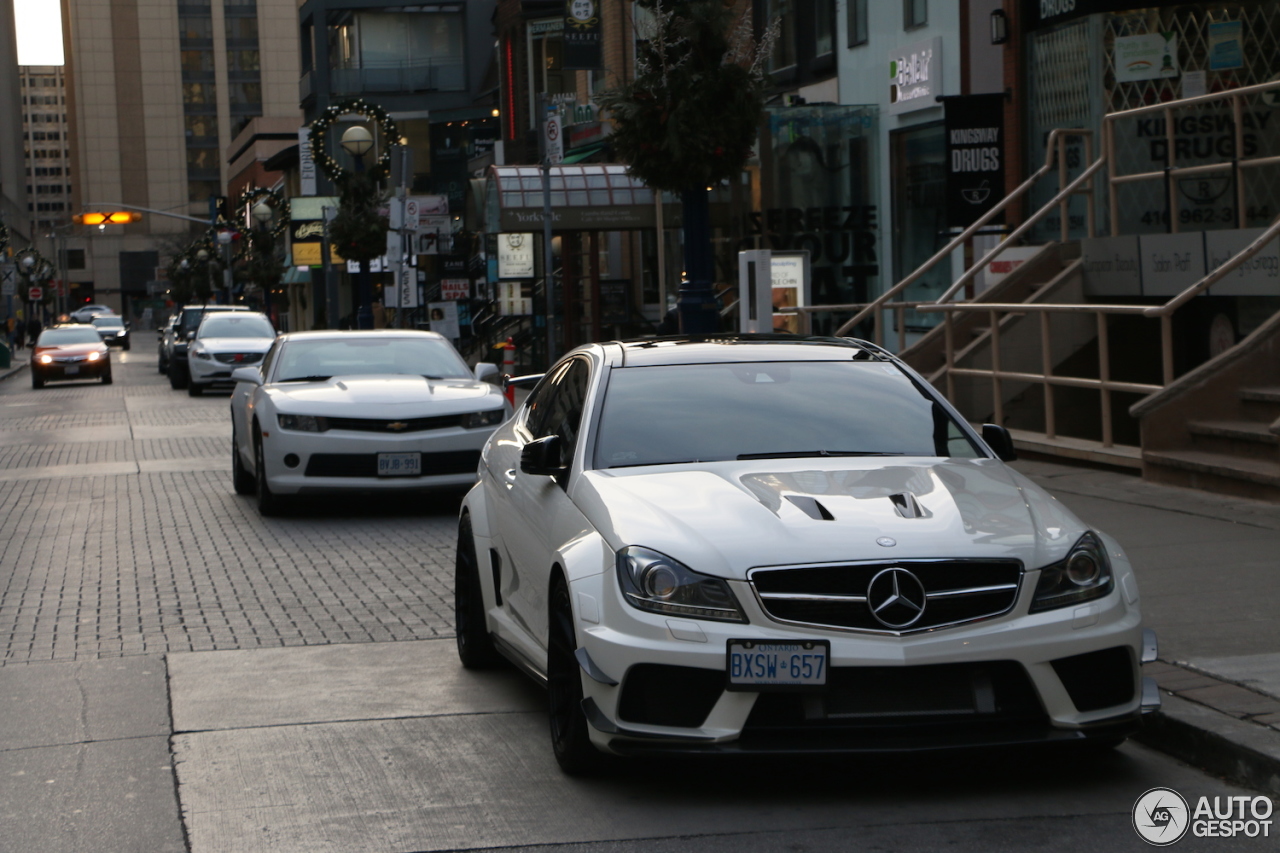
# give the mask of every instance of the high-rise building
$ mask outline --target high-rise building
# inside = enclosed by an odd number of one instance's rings
[[[20,70],[25,169],[28,200],[27,207],[33,227],[38,234],[44,234],[69,221],[69,212],[72,174],[70,162],[64,74],[61,66],[22,66]]]
[[[67,108],[73,176],[72,213],[123,205],[209,219],[210,197],[224,194],[229,173],[223,154],[241,129],[256,116],[298,117],[299,45],[296,0],[63,0],[67,57]],[[147,299],[147,282],[200,224],[146,213],[142,222],[86,232],[83,241],[97,299],[132,313]]]
[[[9,231],[12,244],[21,248],[29,235],[27,203],[25,187],[22,136],[22,112],[12,0],[0,0],[0,219]],[[4,310],[3,300],[0,300],[0,311]]]

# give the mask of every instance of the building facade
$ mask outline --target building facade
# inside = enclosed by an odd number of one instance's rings
[[[25,246],[30,236],[29,215],[27,198],[23,134],[23,111],[12,0],[0,0],[0,103],[0,218],[9,232],[11,246],[17,248]]]
[[[208,221],[211,197],[223,195],[229,175],[224,155],[236,135],[257,115],[297,116],[298,48],[295,0],[62,0],[67,60],[67,110],[73,175],[71,202],[74,213],[120,205],[177,213]],[[167,260],[201,224],[146,213],[141,222],[80,233],[96,298],[134,316],[153,296],[146,287]]]

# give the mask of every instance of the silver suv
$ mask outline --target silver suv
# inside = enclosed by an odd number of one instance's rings
[[[189,341],[194,335],[205,315],[209,313],[228,311],[248,311],[248,307],[216,304],[184,306],[180,311],[171,333],[166,333],[161,360],[166,364],[171,387],[176,390],[185,389],[190,379],[187,350]]]

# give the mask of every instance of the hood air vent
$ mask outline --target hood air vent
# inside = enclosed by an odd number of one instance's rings
[[[813,497],[796,495],[786,495],[787,499],[814,520],[834,520],[834,517],[828,509]]]
[[[889,495],[889,498],[893,504],[898,515],[904,518],[924,518],[931,517],[932,513],[920,504],[912,493],[906,492]]]

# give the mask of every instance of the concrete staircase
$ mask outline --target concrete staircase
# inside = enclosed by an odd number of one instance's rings
[[[1141,421],[1143,475],[1146,479],[1226,494],[1280,502],[1280,314],[1276,315],[1235,347],[1186,374],[1160,392],[1137,403],[1129,411]],[[1203,417],[1209,411],[1214,417]]]

